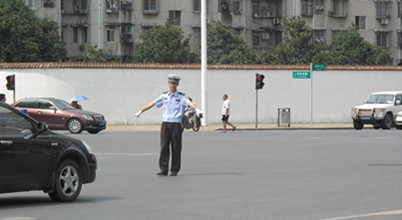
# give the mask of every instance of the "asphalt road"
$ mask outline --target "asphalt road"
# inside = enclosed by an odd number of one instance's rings
[[[217,131],[199,132],[185,132],[182,159],[182,169],[177,177],[158,177],[159,131],[102,132],[96,135],[84,133],[72,136],[82,139],[91,145],[98,158],[99,166],[95,183],[84,185],[80,197],[74,203],[54,203],[43,192],[32,192],[0,194],[0,220],[55,219],[147,219],[151,220],[166,219],[183,220],[228,219],[241,220],[250,219],[273,220],[374,219],[402,219],[402,139],[400,130],[379,130],[369,129],[360,131],[350,130],[277,130],[229,132],[225,134]]]

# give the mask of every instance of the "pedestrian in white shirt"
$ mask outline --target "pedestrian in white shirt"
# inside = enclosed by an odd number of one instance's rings
[[[235,131],[236,127],[237,126],[235,126],[229,122],[230,108],[230,101],[228,99],[228,95],[226,94],[224,94],[222,98],[223,98],[224,101],[222,107],[222,119],[223,127],[224,131],[222,132],[226,133],[227,129],[227,125],[229,125],[231,126],[233,131]]]

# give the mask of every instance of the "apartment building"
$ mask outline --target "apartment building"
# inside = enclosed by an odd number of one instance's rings
[[[367,40],[390,52],[394,59],[394,64],[399,64],[402,60],[401,50],[402,46],[402,0],[207,0],[207,20],[219,20],[227,26],[232,28],[234,33],[244,37],[249,45],[259,52],[270,51],[282,41],[284,24],[282,18],[289,18],[296,15],[302,17],[310,27],[314,28],[314,40],[323,41],[330,45],[336,33],[345,30],[353,24],[357,26],[359,33]],[[91,46],[95,45],[106,50],[108,55],[115,58],[130,57],[135,51],[134,43],[141,41],[139,36],[154,25],[164,25],[167,19],[177,19],[177,25],[182,28],[186,36],[191,35],[191,46],[196,50],[200,41],[200,20],[201,0],[49,0],[26,0],[26,2],[35,12],[39,17],[49,17],[59,24],[61,28],[61,36],[65,43],[69,57],[74,57],[86,51]]]

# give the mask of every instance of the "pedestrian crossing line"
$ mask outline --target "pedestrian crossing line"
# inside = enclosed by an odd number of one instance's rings
[[[371,213],[358,215],[354,215],[341,217],[330,218],[322,219],[320,220],[343,220],[354,219],[366,217],[380,216],[393,215],[402,215],[402,210],[394,210],[390,211],[379,212]]]

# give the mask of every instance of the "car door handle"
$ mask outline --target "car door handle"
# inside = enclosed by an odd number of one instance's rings
[[[7,140],[0,140],[0,144],[7,145],[12,145],[13,143],[13,141]]]

